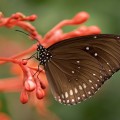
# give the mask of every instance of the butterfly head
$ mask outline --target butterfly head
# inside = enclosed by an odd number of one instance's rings
[[[40,63],[41,65],[45,65],[46,62],[49,62],[50,58],[52,58],[52,56],[50,52],[45,48],[41,45],[38,45],[37,50],[37,60],[41,62]]]

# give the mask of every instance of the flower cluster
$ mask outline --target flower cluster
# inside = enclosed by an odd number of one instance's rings
[[[16,26],[20,27],[29,33],[29,35],[32,40],[36,40],[36,43],[34,44],[28,49],[20,53],[15,55],[8,58],[2,57],[0,57],[0,64],[5,64],[3,63],[10,62],[14,64],[12,65],[19,65],[20,69],[21,67],[22,72],[20,72],[18,77],[14,78],[8,78],[5,80],[0,79],[0,91],[7,91],[5,92],[14,91],[20,91],[21,89],[20,101],[23,103],[27,103],[31,95],[32,95],[32,102],[35,102],[35,106],[36,104],[36,98],[38,99],[42,99],[45,95],[47,92],[45,91],[45,87],[46,89],[48,85],[47,82],[45,75],[45,71],[41,68],[40,69],[40,74],[38,78],[36,75],[33,74],[37,71],[37,67],[35,66],[36,62],[33,61],[32,66],[28,62],[28,60],[23,60],[24,57],[32,52],[36,51],[37,45],[37,44],[41,44],[42,45],[46,48],[50,46],[55,43],[65,39],[68,38],[79,36],[94,34],[98,34],[100,33],[100,29],[96,26],[88,26],[90,27],[85,26],[81,26],[74,30],[70,32],[66,33],[63,32],[62,28],[66,26],[80,25],[87,21],[89,17],[89,14],[85,12],[80,12],[77,14],[71,19],[64,20],[59,23],[45,35],[43,36],[39,34],[38,33],[35,27],[30,24],[30,22],[36,20],[37,16],[36,15],[26,16],[21,13],[16,13],[12,15],[9,17],[4,17],[3,13],[0,13],[0,27],[3,27],[12,28]],[[18,68],[13,68],[16,69]],[[33,65],[34,63],[34,67]]]

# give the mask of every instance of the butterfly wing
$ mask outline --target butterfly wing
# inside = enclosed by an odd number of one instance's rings
[[[45,68],[49,83],[51,87],[53,95],[54,95],[55,99],[61,103],[66,104],[76,104],[82,101],[83,101],[93,95],[100,87],[104,82],[106,80],[112,76],[120,67],[120,52],[119,54],[120,49],[119,36],[107,35],[94,35],[90,36],[87,36],[74,38],[63,41],[51,46],[48,49],[52,55],[52,57],[50,61],[46,64]]]

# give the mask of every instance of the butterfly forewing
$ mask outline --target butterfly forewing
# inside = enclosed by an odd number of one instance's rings
[[[52,56],[52,57],[48,63],[44,66],[51,89],[54,96],[57,101],[64,104],[76,104],[86,99],[95,94],[95,93],[101,86],[104,82],[106,80],[112,76],[116,71],[120,69],[120,40],[120,36],[110,35],[105,35],[99,34],[101,35],[82,36],[84,37],[71,38],[55,44],[48,48]]]

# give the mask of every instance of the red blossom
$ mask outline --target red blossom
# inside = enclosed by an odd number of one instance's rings
[[[6,18],[4,16],[0,11],[0,27],[4,26],[5,27],[11,28],[17,26],[18,26],[27,31],[28,31],[31,37],[31,38],[39,40],[41,39],[41,35],[39,35],[34,26],[33,26],[29,23],[26,21],[32,21],[36,20],[37,16],[36,15],[26,16],[21,13],[18,13],[20,12],[11,15],[10,17]]]
[[[77,14],[71,19],[64,20],[59,23],[44,36],[43,37],[39,34],[38,33],[34,26],[33,26],[28,22],[33,21],[38,17],[36,15],[26,16],[21,13],[16,13],[12,15],[9,17],[4,17],[4,16],[1,12],[0,15],[0,27],[3,27],[12,28],[16,26],[18,26],[27,31],[29,34],[31,38],[36,40],[36,43],[34,44],[28,49],[18,54],[16,54],[8,58],[2,57],[0,57],[0,64],[7,63],[5,62],[10,62],[14,64],[16,66],[15,69],[13,69],[14,67],[11,69],[14,73],[19,70],[15,70],[16,68],[18,69],[18,65],[21,70],[17,73],[18,77],[14,78],[6,78],[6,80],[5,81],[1,79],[0,82],[0,91],[7,91],[5,92],[13,91],[11,92],[20,91],[21,89],[20,101],[23,103],[27,103],[28,101],[31,97],[32,95],[32,104],[35,102],[36,107],[39,109],[35,101],[39,99],[43,99],[47,92],[46,89],[48,86],[47,79],[46,81],[46,76],[44,71],[41,66],[40,69],[40,75],[34,75],[38,69],[36,66],[36,62],[34,61],[32,61],[32,67],[30,63],[28,63],[28,60],[23,60],[23,58],[27,58],[24,56],[28,56],[31,52],[35,52],[38,44],[42,44],[46,48],[55,43],[68,38],[79,36],[94,34],[98,34],[101,32],[99,28],[96,26],[88,26],[90,27],[85,26],[81,26],[74,30],[70,32],[66,33],[63,32],[62,28],[66,26],[80,25],[87,21],[89,17],[89,14],[85,12],[81,12]],[[39,104],[38,101],[37,104]]]
[[[4,113],[1,112],[0,115],[0,120],[11,120],[9,116]]]

